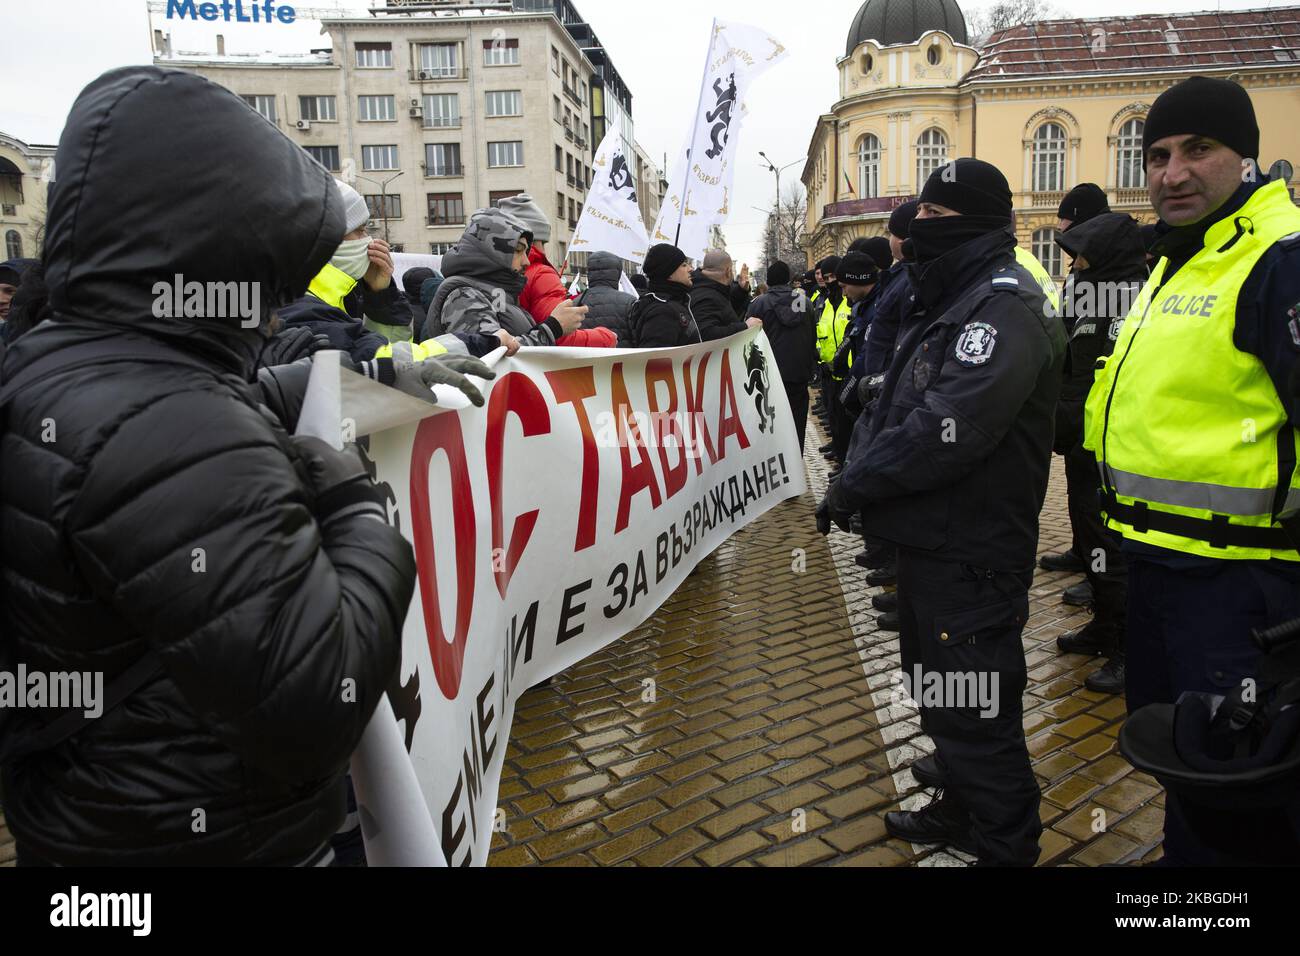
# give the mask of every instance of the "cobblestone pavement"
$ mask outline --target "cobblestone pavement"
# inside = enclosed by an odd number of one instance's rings
[[[969,857],[893,840],[884,833],[883,812],[929,801],[906,768],[916,755],[931,750],[912,709],[891,702],[890,672],[898,666],[897,636],[875,630],[870,591],[853,560],[861,541],[835,531],[828,540],[815,532],[813,511],[826,485],[826,467],[815,449],[823,440],[809,427],[809,494],[778,506],[711,555],[647,624],[519,700],[500,791],[506,831],[495,835],[490,865],[965,865]],[[1123,700],[1086,691],[1081,683],[1098,661],[1058,653],[1055,637],[1085,622],[1087,613],[1062,605],[1059,592],[1079,576],[1038,571],[1031,593],[1031,614],[1023,639],[1029,670],[1024,723],[1043,798],[1040,865],[1096,865],[1157,859],[1164,796],[1153,779],[1132,769],[1118,753],[1115,740],[1124,714]],[[1063,472],[1057,459],[1042,524],[1041,553],[1069,547]],[[13,865],[12,839],[0,818],[0,866]]]

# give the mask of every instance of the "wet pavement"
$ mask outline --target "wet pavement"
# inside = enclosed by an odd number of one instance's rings
[[[863,571],[853,562],[861,540],[835,531],[825,540],[815,531],[813,511],[826,485],[826,465],[815,450],[822,441],[809,426],[809,494],[777,507],[714,552],[647,624],[520,699],[499,791],[506,829],[495,835],[489,865],[727,865],[960,866],[972,862],[966,855],[912,845],[885,835],[883,813],[928,802],[906,766],[932,745],[920,732],[915,710],[894,701],[889,675],[898,665],[898,636],[877,630]],[[1133,770],[1118,753],[1115,739],[1125,713],[1122,699],[1088,692],[1082,682],[1100,661],[1057,652],[1055,637],[1088,621],[1088,612],[1061,604],[1060,592],[1081,576],[1039,571],[1031,591],[1031,614],[1023,639],[1029,670],[1024,722],[1034,769],[1043,792],[1040,865],[1127,864],[1158,859],[1163,795],[1153,778]],[[1057,458],[1040,531],[1040,554],[1069,547],[1063,471]],[[0,816],[0,866],[13,866],[13,844]]]

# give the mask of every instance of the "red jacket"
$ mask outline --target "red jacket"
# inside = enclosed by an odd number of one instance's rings
[[[529,248],[529,265],[526,271],[526,285],[519,299],[520,306],[531,315],[535,323],[540,324],[550,318],[556,308],[570,297],[557,271],[548,261],[543,251],[536,244]],[[617,336],[609,328],[579,329],[557,341],[556,346],[586,348],[616,348]]]

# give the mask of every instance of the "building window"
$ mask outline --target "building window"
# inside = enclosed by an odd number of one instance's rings
[[[428,222],[429,226],[461,225],[465,224],[465,216],[463,194],[457,193],[436,193],[428,195]]]
[[[1050,275],[1054,278],[1059,278],[1062,274],[1062,256],[1060,248],[1055,241],[1057,233],[1054,228],[1044,228],[1035,230],[1032,236],[1032,252]]]
[[[552,72],[559,76],[560,73],[560,56],[558,51],[553,45],[550,50],[551,54],[551,66]]]
[[[555,146],[555,164],[556,172],[564,172],[564,158],[566,154],[565,154],[561,146]]]
[[[568,218],[570,226],[576,225],[577,219],[575,199],[574,201],[571,197],[568,201]]]
[[[1121,127],[1117,142],[1117,159],[1116,182],[1118,189],[1131,189],[1146,188],[1147,184],[1143,155],[1144,120],[1135,118],[1128,121]]]
[[[524,194],[524,190],[499,190],[497,191],[491,191],[489,195],[489,201],[490,205],[496,207],[502,201]]]
[[[367,68],[371,69],[392,67],[392,52],[391,43],[383,43],[373,42],[365,43],[357,42],[355,46],[357,68]]]
[[[1032,148],[1032,191],[1037,192],[1055,192],[1064,190],[1066,154],[1066,130],[1057,123],[1046,123],[1035,131]]]
[[[368,206],[371,218],[380,220],[389,219],[402,219],[401,202],[401,196],[396,194],[366,194],[364,198]]]
[[[874,61],[872,55],[868,53],[864,53],[861,58],[861,73],[864,75],[869,75],[874,65]]]
[[[494,39],[483,41],[484,59],[484,66],[497,66],[518,65],[520,60],[518,39]]]
[[[461,126],[459,110],[458,94],[426,94],[423,98],[423,127],[428,128],[452,128]]]
[[[566,207],[566,198],[564,194],[557,192],[556,196],[557,200],[557,219],[562,219],[565,217]]]
[[[517,116],[522,115],[522,91],[490,91],[486,93],[486,115],[490,117],[509,116]]]
[[[368,171],[398,170],[398,147],[394,145],[362,146],[362,169]]]
[[[418,57],[420,78],[454,78],[460,75],[458,45],[454,43],[418,44]]]
[[[860,198],[877,198],[880,194],[880,160],[881,156],[879,139],[874,134],[866,134],[860,141],[858,151],[859,177],[859,186]]]
[[[942,59],[942,49],[937,45],[931,45],[927,51],[927,60],[930,65],[934,66],[939,64]]]
[[[6,259],[14,259],[23,257],[23,248],[22,239],[19,233],[15,230],[8,230],[5,236]]]
[[[273,124],[277,124],[276,99],[275,95],[262,95],[245,95],[241,97],[246,103]]]
[[[305,151],[326,169],[332,172],[340,172],[340,155],[338,146],[305,146]]]
[[[488,168],[524,166],[523,141],[488,142]]]
[[[445,144],[425,144],[425,177],[450,176],[463,176],[463,168],[461,160],[461,150],[459,142]]]
[[[308,121],[336,121],[335,96],[299,96],[300,119]]]
[[[917,142],[917,176],[916,187],[918,191],[935,170],[946,164],[948,157],[948,143],[945,135],[940,129],[932,127],[923,132]]]
[[[456,243],[442,242],[430,243],[430,251],[432,255],[440,256],[449,253],[454,247]]]
[[[395,97],[391,95],[368,95],[359,97],[359,120],[364,122],[381,121],[392,121],[396,119],[395,104]]]

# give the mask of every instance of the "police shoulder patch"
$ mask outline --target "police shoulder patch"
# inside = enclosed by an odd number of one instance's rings
[[[968,366],[979,366],[989,362],[994,352],[998,333],[996,328],[984,322],[972,322],[967,324],[959,336],[956,343],[955,357],[959,363]]]

